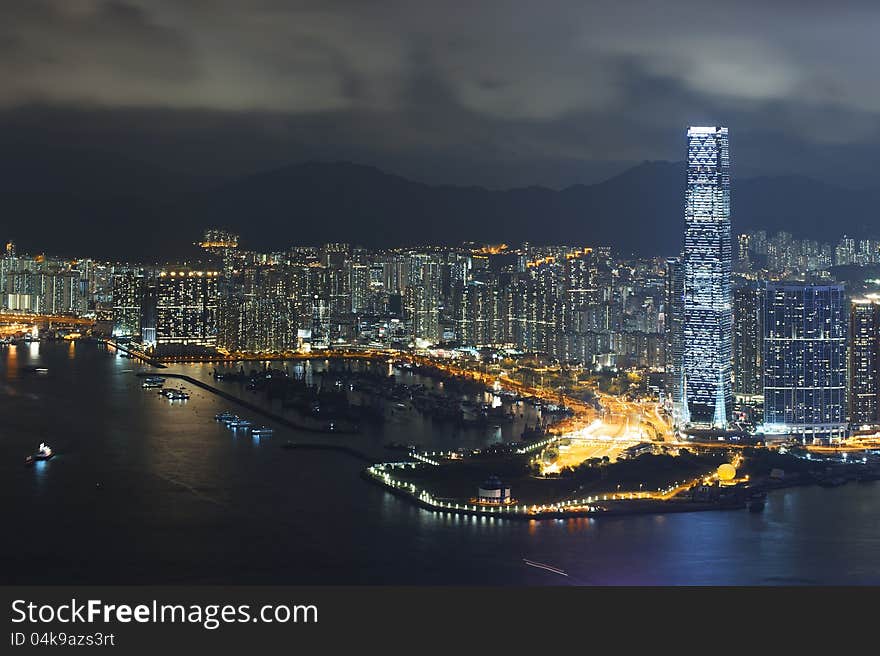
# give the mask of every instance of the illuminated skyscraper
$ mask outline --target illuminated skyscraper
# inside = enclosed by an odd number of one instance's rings
[[[762,302],[764,289],[761,285],[750,282],[739,286],[734,291],[734,333],[733,342],[734,376],[734,392],[743,395],[756,395],[762,393],[762,344]]]
[[[195,353],[214,348],[217,344],[218,284],[219,272],[187,269],[183,267],[160,271],[157,280],[156,320],[156,349],[163,353]]]
[[[880,297],[871,295],[865,298],[853,299],[850,307],[849,330],[849,384],[848,397],[850,422],[857,427],[864,425],[876,425],[880,420],[880,365]]]
[[[667,392],[671,403],[676,425],[686,423],[680,416],[684,409],[682,405],[683,357],[682,337],[683,311],[683,303],[684,297],[683,288],[682,261],[681,257],[666,259],[664,314],[664,325],[666,341],[664,353],[665,357],[665,373]]]
[[[763,318],[764,416],[764,431],[769,434],[795,435],[805,443],[837,440],[846,437],[847,323],[843,288],[839,285],[816,285],[797,283],[766,283]]]
[[[678,414],[696,425],[726,428],[730,417],[732,402],[731,378],[732,358],[732,318],[730,188],[728,131],[726,127],[690,127],[687,132],[688,146],[684,250],[682,259],[684,292],[682,334],[682,363],[683,403],[688,406]]]

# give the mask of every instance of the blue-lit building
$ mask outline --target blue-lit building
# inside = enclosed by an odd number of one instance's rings
[[[687,132],[688,146],[684,249],[682,257],[683,299],[681,330],[682,365],[680,386],[683,392],[677,417],[678,423],[702,427],[726,428],[730,419],[732,406],[732,259],[730,205],[729,141],[727,127],[690,127]]]
[[[791,435],[805,443],[837,441],[847,435],[846,401],[848,312],[842,285],[820,285],[781,282],[766,284],[763,313],[764,421],[763,429],[766,434]]]

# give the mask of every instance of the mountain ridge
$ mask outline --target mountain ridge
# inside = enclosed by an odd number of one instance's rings
[[[547,244],[608,245],[620,252],[642,255],[670,255],[680,251],[683,231],[685,170],[684,162],[645,161],[599,183],[570,185],[560,190],[538,185],[500,190],[477,186],[431,184],[388,173],[377,167],[343,160],[311,160],[193,188],[176,185],[147,169],[148,178],[121,186],[113,176],[104,188],[98,179],[81,188],[55,175],[47,179],[63,181],[56,190],[40,191],[36,180],[22,190],[3,188],[0,198],[6,219],[5,236],[19,239],[22,249],[109,257],[156,260],[192,254],[191,246],[206,226],[222,226],[240,233],[243,246],[259,250],[282,250],[291,245],[343,241],[374,248],[429,244],[452,245],[466,241]],[[737,179],[732,182],[732,220],[734,233],[764,228],[770,232],[785,230],[799,237],[835,242],[845,233],[855,236],[880,236],[873,211],[880,203],[880,189],[849,189],[802,176],[784,175]],[[47,228],[36,234],[17,226],[34,222]],[[78,171],[72,181],[82,180],[84,174]],[[153,179],[163,182],[154,190]]]

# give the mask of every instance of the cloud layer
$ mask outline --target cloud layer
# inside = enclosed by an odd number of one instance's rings
[[[257,142],[273,141],[304,152],[361,153],[368,157],[438,163],[440,169],[467,158],[487,162],[622,161],[679,157],[682,129],[686,124],[723,122],[730,125],[746,169],[782,171],[801,155],[786,156],[781,148],[819,153],[818,171],[839,169],[846,147],[863,159],[879,138],[880,86],[873,83],[880,9],[869,2],[843,7],[808,1],[713,3],[691,1],[412,2],[224,0],[22,0],[5,3],[0,31],[0,133],[37,107],[105,118],[109,112],[130,117],[153,113],[149,121],[116,118],[149,135],[197,121],[189,128],[209,139],[212,124],[221,143],[223,126],[250,130]],[[100,129],[101,118],[89,134],[108,139]],[[769,143],[776,151],[758,155]]]

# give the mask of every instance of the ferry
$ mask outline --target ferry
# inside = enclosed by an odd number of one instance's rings
[[[265,426],[256,427],[251,429],[251,434],[255,436],[270,436],[274,433],[274,429],[270,427]]]
[[[47,460],[54,456],[53,450],[47,445],[41,442],[38,452],[25,458],[25,466],[32,466],[36,461]]]

